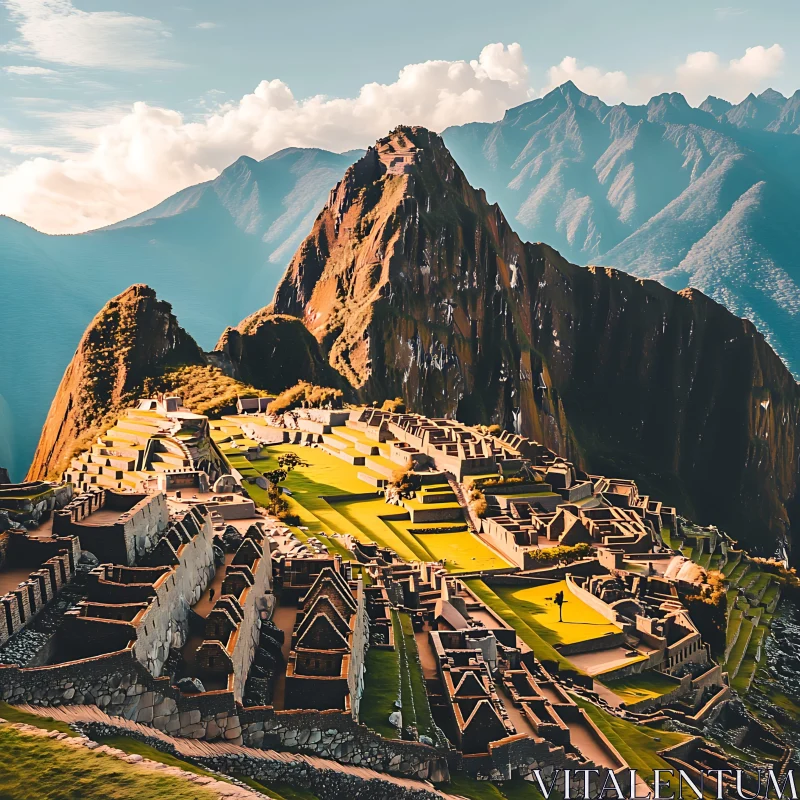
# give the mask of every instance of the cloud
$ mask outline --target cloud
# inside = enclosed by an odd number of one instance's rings
[[[123,69],[162,68],[175,65],[162,57],[163,42],[171,34],[159,20],[112,11],[84,11],[76,8],[70,0],[2,0],[17,28],[18,38],[2,48],[9,52],[26,54],[42,61],[80,67]]]
[[[631,92],[628,77],[624,71],[609,71],[605,72],[594,66],[579,66],[577,59],[568,55],[557,65],[550,67],[547,74],[549,82],[545,90],[548,91],[570,80],[586,93],[596,95],[602,98],[605,102],[614,103],[630,98]]]
[[[785,56],[783,48],[777,43],[767,48],[761,45],[747,48],[743,56],[724,63],[717,53],[706,51],[700,51],[690,54],[676,70],[674,88],[684,93],[690,103],[699,103],[710,94],[724,97],[734,102],[740,102],[749,92],[764,89],[766,81],[780,75]]]
[[[716,7],[714,10],[716,17],[721,20],[732,18],[746,14],[746,10],[740,8],[728,6],[729,7]]]
[[[332,98],[320,95],[299,101],[281,80],[265,80],[237,102],[218,107],[199,122],[188,122],[179,112],[139,103],[111,123],[75,131],[75,138],[91,144],[89,152],[66,158],[29,158],[0,179],[0,211],[50,233],[78,232],[112,223],[146,209],[188,185],[212,178],[243,153],[260,159],[286,146],[322,147],[337,150],[365,147],[400,123],[422,124],[435,130],[475,120],[492,121],[500,118],[506,109],[529,99],[528,73],[519,44],[486,46],[475,61],[429,61],[404,67],[393,84],[367,83],[354,98]]]
[[[213,29],[218,27],[218,23],[208,21],[206,22],[201,22],[197,23],[194,27],[201,30],[208,30]]]
[[[7,73],[22,76],[50,76],[58,74],[56,70],[35,66],[7,66],[2,69]]]
[[[700,51],[689,54],[671,75],[643,75],[631,77],[622,71],[605,71],[595,66],[581,65],[575,57],[567,56],[557,65],[550,67],[547,73],[548,81],[544,93],[570,79],[584,92],[598,96],[607,103],[645,103],[655,94],[667,91],[681,91],[691,104],[700,104],[710,93],[739,103],[748,93],[764,90],[769,80],[780,75],[786,53],[778,43],[769,47],[757,46],[747,48],[743,56],[724,62],[716,52]]]
[[[84,232],[137,214],[189,185],[212,178],[242,154],[261,159],[287,146],[316,147],[340,151],[367,146],[400,123],[423,125],[436,130],[473,121],[497,121],[507,109],[534,97],[521,46],[497,44],[486,45],[473,61],[430,61],[405,66],[392,84],[366,83],[354,97],[337,98],[319,95],[297,100],[289,86],[279,79],[265,80],[238,101],[220,105],[214,93],[202,98],[200,116],[188,119],[177,111],[140,102],[127,109],[30,107],[26,113],[52,125],[49,141],[33,140],[29,134],[0,141],[0,146],[13,154],[30,156],[0,177],[0,212],[50,233]],[[636,76],[583,64],[569,56],[546,71],[547,88],[572,79],[581,90],[598,95],[607,102],[646,102],[654,92],[682,89],[695,104],[710,93],[739,100],[749,91],[761,89],[781,68],[785,52],[777,45],[749,47],[742,57],[725,62],[715,53],[691,53],[671,76]]]

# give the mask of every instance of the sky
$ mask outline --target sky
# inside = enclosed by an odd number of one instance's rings
[[[76,233],[107,225],[146,210],[182,188],[212,178],[242,154],[261,159],[287,146],[311,146],[340,151],[367,146],[399,123],[422,124],[437,130],[461,123],[500,120],[505,110],[535,98],[567,80],[608,102],[642,103],[662,91],[681,91],[693,105],[711,94],[736,102],[769,86],[790,96],[800,85],[800,0],[759,0],[758,4],[720,5],[725,0],[494,0],[405,0],[400,4],[359,1],[179,0],[0,0],[0,212],[48,233]]]

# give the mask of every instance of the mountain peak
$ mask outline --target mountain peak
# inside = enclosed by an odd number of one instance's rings
[[[787,102],[787,98],[779,92],[771,88],[768,88],[758,95],[758,99],[774,105],[781,106]]]
[[[169,303],[157,299],[155,290],[144,284],[134,284],[107,302],[87,328],[56,392],[29,473],[29,479],[40,479],[60,472],[78,445],[85,446],[122,406],[136,399],[146,379],[154,377],[168,367],[204,363],[202,352],[190,335],[179,326]]]

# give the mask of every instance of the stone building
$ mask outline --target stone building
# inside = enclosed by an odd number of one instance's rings
[[[364,660],[369,640],[369,626],[366,608],[363,581],[359,579],[354,590],[337,569],[325,567],[317,576],[313,584],[303,598],[301,612],[292,635],[292,643],[286,671],[285,708],[347,709],[357,720],[363,689]]]

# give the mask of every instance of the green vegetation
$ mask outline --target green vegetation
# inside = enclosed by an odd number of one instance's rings
[[[83,748],[72,747],[42,736],[28,736],[4,725],[0,730],[0,749],[3,754],[3,765],[0,769],[0,799],[5,800],[16,800],[23,797],[35,797],[39,800],[163,800],[166,796],[173,800],[216,800],[216,794],[176,777],[148,771],[110,756]]]
[[[680,685],[680,681],[665,674],[654,671],[649,671],[619,679],[604,681],[605,685],[626,703],[631,704],[663,696],[674,690]]]
[[[308,407],[319,408],[331,403],[335,405],[340,404],[343,394],[341,390],[327,387],[316,386],[306,381],[301,381],[294,386],[283,391],[269,404],[267,411],[271,414],[280,414],[298,407],[305,402]]]
[[[319,800],[318,796],[309,790],[298,786],[294,786],[284,783],[264,783],[242,775],[236,775],[240,780],[254,790],[264,793],[274,800]]]
[[[366,668],[364,688],[360,706],[360,721],[376,732],[388,738],[397,738],[399,731],[389,723],[389,716],[395,709],[400,681],[399,654],[397,650],[388,650],[371,647],[366,655]]]
[[[396,646],[399,653],[403,722],[404,726],[414,725],[420,734],[436,740],[436,731],[428,699],[427,690],[419,659],[416,641],[410,617],[407,613],[392,612],[392,620]]]
[[[389,723],[388,717],[394,711],[399,689],[404,727],[415,726],[420,734],[436,739],[437,734],[428,699],[426,686],[419,659],[412,623],[408,614],[392,611],[392,627],[395,650],[386,650],[373,647],[367,653],[365,686],[360,708],[361,721],[380,734],[389,738],[398,738],[399,731]]]
[[[620,632],[620,629],[569,591],[566,581],[524,588],[512,586],[498,586],[494,590],[507,606],[545,641],[552,645],[580,642]],[[558,591],[565,591],[565,603],[563,609],[563,622],[559,622],[559,609],[552,599]]]
[[[227,376],[218,367],[201,365],[190,365],[166,370],[162,376],[145,380],[143,396],[150,397],[160,393],[173,393],[181,396],[185,406],[195,413],[206,415],[212,418],[228,413],[232,413],[236,406],[237,397],[250,398],[262,396],[265,394],[248,385]]]
[[[645,726],[640,726],[614,716],[581,697],[573,695],[575,701],[587,714],[630,766],[638,771],[641,777],[646,778],[653,775],[653,769],[669,769],[667,762],[657,754],[659,751],[683,741],[688,737],[683,734],[649,728]]]
[[[476,536],[469,531],[453,533],[416,534],[415,538],[426,550],[431,556],[431,560],[438,561],[444,560],[446,568],[451,572],[474,572],[483,570],[500,569],[508,567],[508,563],[486,545]]]
[[[560,545],[553,547],[532,550],[529,554],[530,559],[534,562],[535,566],[543,566],[547,564],[553,564],[561,562],[569,563],[587,557],[592,551],[592,546],[587,543],[579,543],[575,545]]]
[[[353,466],[319,448],[299,448],[295,445],[271,446],[264,457],[246,463],[245,469],[267,475],[279,467],[279,460],[286,455],[300,453],[303,462],[287,475],[283,484],[291,492],[291,496],[284,495],[288,511],[298,525],[308,528],[308,533],[322,537],[329,533],[350,534],[362,542],[373,542],[392,549],[404,560],[447,561],[448,568],[454,572],[507,567],[507,563],[470,532],[463,530],[457,533],[417,534],[416,529],[427,530],[433,523],[412,524],[399,507],[386,504],[377,494],[375,499],[349,499],[348,495],[368,495],[371,487],[358,478],[358,472],[370,472],[367,468]],[[268,507],[271,501],[266,491],[247,483],[246,488],[251,498],[261,506]],[[329,502],[322,497],[337,498],[336,502]],[[435,525],[446,529],[450,522]],[[438,508],[449,504],[434,504]]]
[[[481,781],[471,778],[462,773],[456,773],[452,775],[449,783],[437,784],[437,788],[450,794],[474,800],[539,800],[543,797],[534,784],[519,778],[500,783]],[[562,796],[554,792],[551,796],[551,800],[556,800]]]
[[[65,733],[71,736],[75,737],[79,736],[67,723],[55,720],[50,718],[24,712],[15,707],[4,702],[0,702],[0,718],[4,719],[11,723],[23,723],[32,725],[47,730],[54,730]]]

